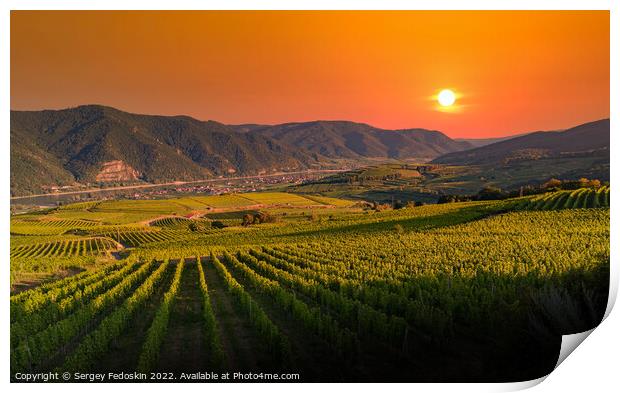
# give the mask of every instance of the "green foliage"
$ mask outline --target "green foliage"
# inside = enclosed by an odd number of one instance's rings
[[[218,326],[214,312],[211,305],[211,301],[207,284],[205,279],[205,275],[201,259],[197,258],[197,266],[199,274],[199,280],[200,288],[203,298],[203,316],[205,324],[205,339],[210,360],[211,366],[217,369],[222,367],[224,360],[224,354],[223,354],[219,337]]]
[[[220,276],[225,282],[228,290],[235,300],[239,309],[245,313],[266,343],[268,347],[278,358],[282,365],[286,364],[290,357],[290,345],[286,337],[281,334],[277,326],[272,322],[259,304],[246,292],[241,284],[230,274],[226,268],[212,252],[210,259]]]
[[[104,254],[110,251],[114,251],[120,248],[118,243],[111,239],[104,237],[90,237],[79,239],[17,246],[11,249],[10,257],[15,259],[26,258],[49,257],[94,256],[100,254]]]
[[[20,341],[11,353],[11,368],[18,370],[29,370],[36,369],[49,360],[52,355],[87,326],[92,320],[106,311],[111,309],[134,289],[134,286],[140,282],[149,274],[154,263],[145,263],[137,270],[129,275],[125,275],[121,281],[109,290],[101,294],[67,317],[47,326],[43,330]],[[106,280],[114,280],[114,278],[107,277]]]
[[[212,220],[211,227],[217,229],[222,229],[227,227],[227,225],[221,221],[217,220],[213,221]]]
[[[98,361],[108,355],[115,340],[130,330],[142,307],[154,305],[157,309],[145,337],[140,337],[137,370],[156,370],[163,340],[169,333],[170,313],[184,269],[196,262],[199,279],[188,284],[200,288],[201,328],[211,367],[219,370],[227,364],[218,307],[214,311],[207,279],[219,280],[227,290],[214,296],[229,297],[282,369],[295,364],[297,344],[306,352],[314,349],[284,333],[293,330],[324,343],[345,374],[371,370],[376,360],[397,362],[408,368],[426,361],[429,353],[444,354],[453,348],[466,349],[462,358],[485,362],[485,367],[495,367],[492,356],[486,359],[479,354],[500,353],[529,344],[538,331],[551,336],[591,327],[601,319],[606,304],[610,253],[609,240],[609,187],[566,190],[499,201],[464,202],[382,211],[364,211],[358,208],[311,210],[326,220],[311,220],[289,208],[287,218],[271,225],[242,227],[238,224],[194,233],[188,224],[185,229],[147,226],[147,222],[111,226],[98,224],[91,238],[118,239],[130,257],[59,281],[47,283],[11,297],[11,371],[82,370],[93,370]],[[12,247],[84,241],[75,235],[45,235],[13,236]],[[141,205],[146,210],[158,211],[174,200]],[[206,278],[203,263],[212,264],[217,275]],[[32,260],[40,257],[12,258],[12,265]],[[121,202],[121,210],[130,212],[130,202]],[[182,260],[169,275],[174,258]],[[153,293],[165,293],[160,303]],[[77,253],[77,245],[63,251]],[[477,353],[468,354],[474,344]]]
[[[190,224],[192,220],[182,217],[166,217],[149,222],[151,226],[154,226],[166,228],[172,228],[185,227]]]
[[[337,352],[338,356],[353,364],[359,356],[359,341],[356,335],[347,328],[342,328],[335,319],[328,314],[321,311],[320,306],[312,307],[297,298],[293,292],[287,290],[276,281],[263,276],[243,262],[247,262],[252,257],[248,255],[239,255],[239,259],[225,252],[223,260],[250,282],[253,287],[271,298],[287,313],[291,313],[302,326],[318,335],[330,343]]]
[[[595,188],[581,188],[574,190],[564,190],[546,193],[533,197],[525,198],[521,203],[521,208],[527,210],[552,210],[565,209],[588,208],[609,208],[609,197],[610,189],[606,186]]]
[[[169,264],[166,260],[151,274],[144,281],[126,300],[101,322],[97,328],[83,339],[75,350],[67,358],[63,366],[64,370],[83,371],[90,370],[97,357],[107,350],[112,340],[119,336],[131,320],[131,316],[138,310],[153,293],[157,284],[161,281]]]
[[[185,263],[183,259],[177,263],[175,272],[169,289],[165,294],[157,312],[149,329],[146,334],[146,339],[144,344],[138,361],[137,370],[141,372],[149,372],[153,369],[159,357],[159,353],[161,345],[165,337],[168,325],[171,310],[176,294],[178,290]]]
[[[77,309],[85,305],[94,298],[102,294],[116,285],[129,273],[135,270],[139,266],[135,264],[115,264],[90,274],[79,280],[65,280],[64,285],[50,290],[44,293],[38,291],[24,292],[28,296],[18,299],[11,298],[11,343],[16,346],[19,341],[26,339],[29,335],[34,334],[70,315]]]

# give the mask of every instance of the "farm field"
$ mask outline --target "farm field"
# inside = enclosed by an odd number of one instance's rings
[[[207,196],[198,196],[161,200],[106,200],[95,202],[83,202],[61,206],[55,209],[11,216],[11,267],[12,283],[25,283],[29,285],[63,270],[71,270],[97,266],[101,263],[107,263],[126,256],[127,250],[154,244],[167,244],[179,241],[196,241],[209,236],[229,236],[239,232],[242,216],[248,212],[255,213],[260,209],[267,209],[287,220],[292,217],[302,218],[355,212],[354,202],[342,199],[313,196],[306,197],[287,193],[271,192]],[[211,228],[214,220],[229,228],[225,230]]]
[[[460,165],[422,164],[411,161],[404,161],[392,163],[376,163],[371,166],[336,174],[309,183],[287,187],[288,191],[303,194],[319,194],[331,197],[389,202],[393,199],[406,201],[412,200],[435,203],[441,195],[473,195],[485,187],[495,187],[503,189],[517,189],[521,186],[541,183],[551,178],[563,178],[563,174],[571,174],[583,167],[596,168],[587,173],[588,177],[608,181],[608,167],[599,165],[598,159],[583,157],[578,159],[570,158],[551,158],[522,162],[517,161],[506,165]],[[575,176],[565,176],[571,178]]]
[[[181,382],[182,375],[208,371],[272,373],[310,382],[371,381],[510,381],[539,378],[554,367],[562,335],[590,329],[601,320],[606,304],[609,267],[609,187],[556,192],[499,201],[463,202],[375,211],[341,199],[280,193],[246,194],[149,201],[102,201],[12,217],[11,272],[14,293],[11,297],[11,372],[77,371],[90,372],[166,372]],[[248,214],[259,220],[244,226],[241,219]]]

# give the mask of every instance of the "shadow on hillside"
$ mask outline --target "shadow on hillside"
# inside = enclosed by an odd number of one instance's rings
[[[425,382],[515,382],[540,378],[552,372],[558,359],[563,335],[579,333],[596,327],[601,322],[607,305],[609,282],[609,262],[590,270],[572,269],[554,277],[518,276],[483,272],[469,278],[461,276],[439,276],[415,278],[404,284],[420,288],[425,294],[429,310],[436,310],[448,316],[450,323],[433,326],[433,322],[424,324],[424,313],[416,318],[420,324],[413,323],[413,337],[417,335],[420,339],[413,338],[409,343],[409,351],[421,366],[417,373],[418,377],[401,378],[408,381]],[[429,312],[429,322],[437,320],[433,312]],[[383,286],[383,282],[377,281],[370,285]],[[416,325],[424,327],[416,332]]]
[[[389,315],[403,317],[408,327],[404,335],[395,330],[393,336],[380,337],[359,326],[360,314],[346,312],[338,313],[336,317],[341,326],[352,328],[360,339],[360,349],[364,356],[343,365],[352,366],[341,382],[515,382],[540,378],[552,372],[558,360],[563,335],[587,331],[599,325],[607,306],[609,281],[609,259],[594,266],[569,268],[551,275],[541,274],[535,269],[517,275],[510,269],[500,272],[475,267],[462,270],[454,274],[436,272],[417,275],[397,283],[387,278],[367,281],[359,286],[352,286],[344,281],[334,281],[329,284],[329,290],[368,305]],[[327,367],[322,361],[310,364],[300,365],[300,369]],[[311,304],[316,301],[299,294],[299,298]],[[328,306],[319,302],[322,309],[331,314]],[[334,382],[325,380],[313,380],[307,382]]]

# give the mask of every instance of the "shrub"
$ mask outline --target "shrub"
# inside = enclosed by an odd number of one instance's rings
[[[257,224],[266,223],[273,223],[277,222],[277,217],[276,217],[265,212],[259,212],[254,215],[253,219],[253,223]]]
[[[212,228],[218,229],[222,229],[227,227],[227,225],[220,221],[213,221],[211,224]]]
[[[479,191],[475,198],[478,200],[494,200],[503,199],[507,197],[507,193],[506,195],[500,188],[492,187],[488,186]]]
[[[549,190],[558,190],[560,189],[562,185],[562,181],[554,178],[552,178],[543,184],[542,188]]]
[[[211,225],[207,222],[198,222],[194,221],[190,223],[188,227],[190,231],[195,232],[203,232],[209,229]]]
[[[255,218],[250,214],[245,214],[242,219],[242,226],[246,227],[250,225],[254,222]]]

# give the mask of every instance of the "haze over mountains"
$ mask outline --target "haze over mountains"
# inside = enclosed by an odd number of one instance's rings
[[[434,163],[457,165],[491,165],[506,164],[513,161],[548,158],[584,157],[582,156],[609,158],[610,134],[610,125],[609,118],[587,123],[562,131],[539,131],[468,150],[446,154],[433,160]]]
[[[198,180],[217,176],[257,174],[318,168],[337,159],[394,158],[459,164],[484,162],[526,152],[532,156],[543,154],[559,154],[601,150],[609,146],[609,121],[594,122],[564,136],[551,133],[536,133],[474,149],[475,143],[453,140],[441,132],[421,129],[384,130],[365,124],[343,121],[316,121],[268,126],[255,124],[227,125],[213,121],[200,121],[187,116],[159,116],[134,114],[103,106],[88,105],[61,110],[27,111],[11,111],[11,195],[23,195],[40,192],[53,185],[69,185],[77,183],[103,183],[141,181],[153,183],[180,180]]]
[[[466,142],[470,144],[473,148],[485,146],[494,143],[529,134],[527,133],[521,133],[519,134],[511,135],[502,137],[488,138],[454,138],[455,141],[462,142]]]

